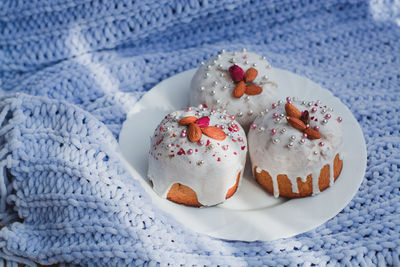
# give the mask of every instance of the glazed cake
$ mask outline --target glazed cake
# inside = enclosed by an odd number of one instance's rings
[[[220,111],[208,109],[205,104],[198,107],[190,107],[167,115],[157,127],[151,140],[151,145],[149,156],[148,178],[152,181],[154,191],[162,197],[177,203],[192,206],[209,206],[218,204],[230,197],[236,192],[245,165],[247,149],[247,139],[244,131],[234,117]]]
[[[332,185],[340,174],[343,162],[341,157],[342,141],[342,118],[335,114],[332,107],[327,106],[318,101],[297,101],[288,97],[285,104],[282,100],[272,104],[270,112],[256,119],[250,127],[248,137],[250,158],[254,177],[261,186],[276,197],[280,196],[290,198],[304,197],[317,194]]]
[[[194,105],[204,103],[210,107],[227,111],[227,113],[235,116],[237,120],[247,132],[249,126],[259,114],[264,113],[276,99],[277,95],[277,84],[270,80],[271,67],[266,58],[243,49],[241,52],[227,52],[222,50],[220,54],[210,58],[206,63],[202,63],[192,79],[191,86],[191,103]]]

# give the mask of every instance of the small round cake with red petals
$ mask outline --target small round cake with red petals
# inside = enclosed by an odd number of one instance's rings
[[[202,63],[192,79],[191,86],[191,103],[194,105],[204,103],[213,108],[224,110],[229,114],[234,115],[243,128],[247,131],[250,125],[258,115],[263,114],[277,98],[277,84],[269,78],[272,73],[270,63],[263,56],[244,50],[241,51],[227,52],[223,50],[217,55],[210,58],[206,63]]]
[[[244,131],[234,117],[216,110],[208,109],[205,104],[198,107],[189,107],[183,110],[173,112],[166,116],[157,127],[151,140],[151,145],[149,156],[148,177],[152,183],[154,191],[162,197],[174,202],[190,206],[211,206],[221,203],[235,193],[239,185],[245,164],[247,149],[247,139]]]
[[[272,104],[269,112],[263,116],[257,118],[251,126],[248,135],[249,151],[254,177],[261,186],[276,197],[280,196],[290,198],[306,197],[317,194],[332,185],[341,173],[343,162],[341,153],[343,140],[342,131],[342,118],[334,113],[333,108],[323,104],[319,101],[299,101],[288,97],[285,102],[281,100]]]

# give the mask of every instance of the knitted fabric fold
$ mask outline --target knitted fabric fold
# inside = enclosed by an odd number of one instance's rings
[[[4,0],[0,2],[0,220],[3,227],[0,231],[0,256],[12,262],[51,264],[62,263],[84,266],[156,265],[189,266],[295,266],[379,265],[400,266],[400,74],[400,45],[400,5],[394,1],[332,0],[214,1],[195,0],[173,1],[98,1],[43,0],[27,1]],[[118,136],[127,113],[146,91],[170,76],[195,67],[221,49],[233,50],[243,48],[266,56],[273,66],[286,69],[307,77],[321,84],[347,105],[361,125],[367,145],[368,159],[365,178],[357,194],[342,212],[318,228],[294,237],[267,242],[224,241],[197,234],[183,227],[171,216],[157,209],[138,182],[126,170],[120,158]]]

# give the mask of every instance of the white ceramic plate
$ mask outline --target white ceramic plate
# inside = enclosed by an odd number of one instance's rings
[[[235,195],[224,203],[218,206],[203,208],[194,208],[176,204],[161,198],[152,190],[147,178],[147,161],[150,137],[158,124],[166,114],[189,105],[189,94],[190,82],[195,70],[186,71],[163,81],[145,94],[129,113],[123,125],[119,138],[120,146],[128,167],[134,178],[139,180],[152,198],[154,204],[171,215],[185,226],[193,230],[213,237],[231,240],[253,241],[258,240],[266,241],[293,236],[310,230],[317,227],[336,215],[347,205],[357,192],[364,176],[366,165],[366,150],[365,141],[360,127],[356,120],[347,107],[329,91],[308,79],[284,70],[274,68],[270,78],[279,85],[280,97],[293,96],[309,101],[320,100],[324,103],[335,108],[335,112],[343,118],[344,140],[344,163],[341,175],[335,184],[317,196],[299,199],[288,200],[281,198],[276,199],[261,189],[253,178],[248,163],[241,186]]]

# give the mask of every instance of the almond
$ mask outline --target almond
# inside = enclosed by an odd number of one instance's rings
[[[193,116],[190,116],[182,118],[179,122],[180,125],[184,125],[184,126],[188,125],[197,121],[197,118]]]
[[[288,123],[294,128],[298,130],[303,131],[306,129],[306,125],[299,119],[293,117],[289,117],[288,115],[287,119]]]
[[[295,119],[300,119],[301,115],[301,112],[293,105],[289,103],[286,103],[285,105],[285,109],[287,116],[297,118]]]
[[[254,68],[250,68],[245,72],[244,77],[245,82],[250,82],[254,81],[258,74],[258,71]]]
[[[202,135],[202,132],[200,128],[197,124],[193,123],[192,123],[190,124],[189,125],[187,133],[188,137],[188,138],[192,143],[197,142],[201,139]]]
[[[315,139],[319,139],[321,138],[321,134],[317,131],[311,128],[308,128],[304,130],[304,134],[305,133],[307,134],[307,138],[312,140]]]
[[[225,139],[226,137],[226,135],[224,131],[217,127],[211,126],[209,126],[201,129],[203,133],[209,137],[214,139],[217,140],[221,141]]]
[[[233,92],[233,96],[236,98],[240,98],[244,93],[246,88],[246,84],[242,81],[240,81],[236,86]]]
[[[257,95],[261,93],[263,91],[261,87],[254,84],[250,84],[246,86],[245,94],[246,93],[248,95]]]

